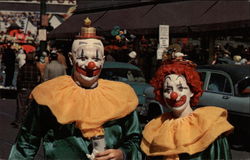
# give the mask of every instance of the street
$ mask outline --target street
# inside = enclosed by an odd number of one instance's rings
[[[12,144],[14,143],[18,130],[19,129],[14,128],[9,124],[14,120],[16,107],[16,103],[15,99],[7,99],[3,98],[5,99],[0,99],[0,160],[3,160],[8,159],[8,156],[10,152]],[[37,160],[39,159],[43,159],[43,154],[41,149],[40,149],[36,157]]]
[[[17,129],[12,127],[10,124],[13,120],[14,120],[16,107],[16,103],[15,99],[10,99],[2,98],[4,99],[0,99],[0,160],[8,159],[8,157],[11,147],[15,140],[16,135],[18,131]],[[250,160],[250,151],[242,151],[232,150],[232,152],[233,160]],[[36,157],[36,159],[43,159],[43,155],[41,147]]]

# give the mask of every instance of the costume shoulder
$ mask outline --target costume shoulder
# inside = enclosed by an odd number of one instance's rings
[[[42,83],[35,87],[31,93],[31,98],[35,99],[39,105],[40,104],[42,103],[38,103],[45,100],[48,99],[52,100],[52,99],[56,97],[54,97],[56,93],[54,95],[54,92],[56,92],[62,88],[67,86],[71,86],[73,85],[73,81],[71,77],[69,76],[60,76],[58,77],[47,81]],[[41,105],[45,105],[47,104],[43,104]]]
[[[227,121],[227,111],[222,108],[212,106],[197,108],[196,110],[187,116],[176,119],[167,113],[155,119],[148,123],[145,128],[143,132],[143,139],[141,145],[142,150],[148,155],[155,156],[165,155],[166,156],[173,155],[177,155],[183,153],[187,153],[192,154],[200,152],[204,150],[217,139],[220,135],[229,133],[233,130],[233,126]]]
[[[138,104],[138,99],[133,89],[129,85],[119,82],[110,81],[101,79],[98,80],[98,87],[91,89],[86,89],[82,88],[76,84],[70,76],[62,76],[43,83],[38,86],[32,91],[31,96],[35,99],[38,104],[48,106],[57,119],[58,122],[62,124],[68,124],[66,123],[76,122],[77,127],[81,129],[84,136],[89,137],[93,136],[95,133],[93,132],[89,133],[89,131],[96,131],[99,133],[98,127],[99,129],[106,121],[122,118],[126,116],[135,110]]]

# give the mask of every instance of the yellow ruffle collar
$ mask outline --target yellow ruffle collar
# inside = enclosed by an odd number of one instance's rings
[[[93,89],[85,89],[78,86],[73,80],[70,76],[62,76],[57,78],[50,80],[39,85],[32,91],[31,96],[35,99],[38,104],[48,106],[57,119],[58,122],[62,124],[67,124],[72,122],[76,122],[76,126],[81,130],[84,137],[91,138],[91,137],[104,134],[102,126],[105,122],[112,120],[117,119],[124,117],[133,111],[134,111],[138,104],[138,100],[133,88],[126,84],[121,82],[111,81],[100,79],[98,81],[98,86]]]
[[[204,150],[219,136],[224,133],[228,133],[233,130],[233,126],[227,121],[227,110],[217,107],[209,106],[197,109],[189,115],[185,117],[174,119],[169,113],[165,113],[159,117],[149,122],[145,127],[143,131],[143,139],[141,145],[142,150],[149,156],[163,156],[167,159],[178,159],[178,154],[184,153],[193,154],[200,152]]]

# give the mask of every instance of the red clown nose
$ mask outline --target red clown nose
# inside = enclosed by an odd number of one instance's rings
[[[179,95],[175,92],[172,92],[170,95],[171,100],[176,100],[178,96]]]
[[[87,66],[87,69],[92,70],[96,67],[95,63],[93,62],[89,62]]]

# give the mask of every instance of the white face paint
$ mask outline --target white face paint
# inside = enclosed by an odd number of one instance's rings
[[[176,111],[183,111],[188,107],[190,107],[190,99],[193,95],[188,85],[184,76],[175,74],[169,74],[171,75],[167,75],[165,79],[163,91],[164,100],[166,104],[171,110]]]
[[[74,41],[72,47],[72,51],[74,59],[76,70],[84,80],[90,81],[97,80],[100,74],[101,70],[103,66],[104,60],[104,49],[103,45],[101,41],[97,39],[80,39]]]

